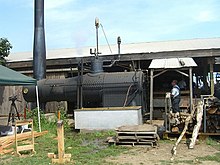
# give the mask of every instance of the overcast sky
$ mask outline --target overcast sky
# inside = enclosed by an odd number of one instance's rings
[[[45,22],[46,44],[47,49],[72,48],[95,45],[95,28],[94,23],[95,17],[99,18],[100,22],[103,26],[110,44],[115,44],[117,36],[121,36],[122,43],[148,42],[151,41],[176,40],[184,39],[220,37],[220,0],[45,0]],[[0,37],[7,37],[13,46],[12,52],[32,51],[33,39],[33,0],[0,0]],[[100,44],[107,44],[100,28]]]

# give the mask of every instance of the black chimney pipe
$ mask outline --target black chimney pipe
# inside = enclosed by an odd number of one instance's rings
[[[34,78],[38,80],[40,80],[46,78],[46,56],[45,39],[44,20],[44,0],[35,0],[34,13],[34,36],[33,55],[33,68]]]

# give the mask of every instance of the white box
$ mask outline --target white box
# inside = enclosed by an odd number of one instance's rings
[[[143,124],[142,119],[141,106],[133,106],[131,107],[113,107],[105,108],[107,107],[99,108],[88,108],[78,109],[74,111],[75,119],[75,129],[97,130],[110,129],[114,129],[121,126],[130,125],[138,125]]]

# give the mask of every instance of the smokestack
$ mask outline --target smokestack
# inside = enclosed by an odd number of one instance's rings
[[[44,20],[44,0],[35,0],[34,13],[34,36],[33,55],[33,66],[34,78],[38,80],[40,80],[46,78],[46,54],[45,43],[45,39]]]

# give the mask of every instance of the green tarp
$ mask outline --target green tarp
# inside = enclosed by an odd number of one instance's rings
[[[20,85],[24,86],[22,85],[34,85],[38,82],[36,80],[30,77],[24,75],[20,73],[8,68],[1,65],[0,66],[0,85],[9,86]]]

